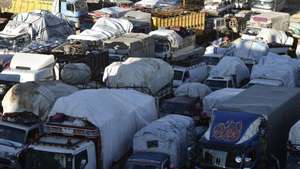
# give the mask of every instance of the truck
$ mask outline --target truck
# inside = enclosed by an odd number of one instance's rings
[[[27,13],[21,13],[17,15],[10,21],[8,23],[5,27],[0,33],[0,45],[1,53],[7,54],[8,53],[20,52],[24,47],[28,45],[33,41],[47,41],[64,40],[70,35],[74,33],[73,27],[65,20],[47,11],[35,11]]]
[[[47,110],[53,105],[55,101],[58,97],[65,96],[77,90],[75,87],[66,85],[59,82],[44,82],[30,82],[14,85],[5,95],[3,101],[3,110],[0,116],[1,117],[0,122],[0,143],[1,150],[0,155],[0,166],[3,168],[7,167],[9,168],[20,169],[22,161],[24,156],[22,154],[26,149],[28,145],[36,141],[42,134],[42,118],[47,115]],[[35,92],[34,96],[31,95]],[[47,91],[47,94],[44,92]]]
[[[224,88],[239,88],[246,84],[248,82],[250,75],[249,71],[247,67],[241,59],[237,57],[227,56],[223,58],[222,58],[220,62],[214,67],[212,69],[210,72],[209,77],[206,79],[205,84],[207,84],[213,91],[216,90]]]
[[[298,109],[299,105],[297,103],[300,99],[300,90],[296,88],[273,87],[267,86],[253,86],[239,94],[217,106],[213,114],[213,118],[207,131],[199,141],[198,158],[197,162],[199,167],[204,168],[212,167],[213,168],[274,168],[286,168],[287,148],[286,143],[287,143],[290,128],[298,121],[299,117]]]
[[[179,115],[168,115],[151,123],[137,132],[133,139],[133,153],[126,162],[125,169],[140,168],[151,168],[164,169],[179,168],[183,168],[187,167],[188,163],[188,147],[194,143],[196,138],[195,131],[195,125],[193,121],[190,117]]]
[[[204,84],[192,82],[188,83],[185,83],[175,89],[174,93],[174,97],[169,98],[162,101],[159,112],[159,116],[161,117],[165,116],[169,114],[176,114],[188,116],[193,118],[194,119],[196,124],[200,123],[201,124],[205,123],[205,117],[201,114],[202,112],[202,102],[203,98],[211,92],[210,88]]]
[[[131,57],[154,57],[155,53],[154,52],[155,45],[154,40],[150,37],[152,36],[142,33],[127,33],[115,38],[112,38],[104,41],[104,48],[106,48],[109,52],[109,57],[112,58],[120,58],[116,60],[119,61],[126,60],[126,58]]]
[[[112,168],[114,164],[119,164],[120,160],[126,157],[130,149],[134,135],[137,131],[157,118],[154,98],[139,92],[133,90],[119,89],[91,89],[77,92],[69,96],[58,99],[51,110],[48,121],[43,125],[44,135],[28,147],[28,149],[24,155],[23,169],[54,168],[70,168],[75,169],[77,168],[92,169],[104,168],[102,169]],[[118,121],[118,125],[111,124]],[[78,105],[79,102],[83,104]]]
[[[215,16],[222,16],[231,12],[231,11],[235,6],[235,5],[232,0],[205,0],[204,3],[204,11],[208,12],[210,15]]]
[[[261,28],[270,28],[282,31],[286,31],[285,32],[289,30],[289,25],[290,13],[276,12],[269,11],[271,12],[263,12],[259,14],[253,15],[251,16],[249,21],[247,23],[247,27],[245,31],[246,32],[250,30],[258,30]]]
[[[174,72],[171,66],[166,62],[160,59],[154,58],[137,58],[131,57],[122,62],[115,62],[106,67],[104,72],[103,81],[106,85],[106,87],[111,88],[132,88],[150,95],[154,96],[159,99],[169,96],[172,92],[173,88],[172,83]]]
[[[195,55],[199,56],[203,54],[205,50],[201,47],[197,47],[196,44],[196,37],[195,33],[190,30],[182,28],[177,29],[175,28],[171,28],[169,29],[161,29],[150,32],[149,35],[154,39],[155,43],[155,57],[164,59],[165,60],[176,61],[180,60],[184,60],[189,57],[193,57]]]
[[[201,62],[199,62],[197,63],[192,64],[188,65],[183,65],[179,64],[173,65],[174,75],[173,82],[173,86],[176,87],[180,86],[182,84],[189,82],[202,82],[207,78],[208,74],[208,67],[205,63]]]
[[[75,25],[77,29],[82,29],[82,30],[89,24],[85,21],[88,13],[88,9],[87,2],[86,0],[37,0],[33,1],[29,0],[6,0],[2,2],[5,5],[0,6],[1,12],[11,13],[12,14],[16,14],[28,12],[31,12],[35,10],[43,10],[50,11],[55,15],[59,13],[60,13],[69,20]]]
[[[252,5],[251,11],[252,10],[257,12],[266,11],[281,11],[285,6],[287,1],[285,0],[253,0]]]

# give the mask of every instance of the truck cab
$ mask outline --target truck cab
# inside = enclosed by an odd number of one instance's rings
[[[132,155],[131,155],[124,167],[123,169],[171,169],[170,166],[170,156],[164,153],[154,152],[136,152]]]
[[[76,138],[72,138],[55,136],[43,136],[35,143],[29,146],[29,150],[27,151],[23,165],[25,169],[55,169],[53,168],[62,169],[92,169],[96,168],[95,144],[91,141],[84,140]]]
[[[173,86],[176,87],[180,86],[182,83],[189,82],[201,82],[205,80],[205,79],[208,75],[208,68],[206,64],[202,62],[197,64],[187,66],[181,65],[177,65],[173,66],[174,72]]]
[[[234,80],[232,76],[225,76],[223,77],[210,77],[205,81],[206,82],[204,83],[210,87],[212,91],[218,90],[224,88],[237,88],[237,85]]]
[[[0,157],[0,168],[19,169],[20,167],[20,160],[22,160],[22,152],[26,149],[26,145],[30,144],[31,143],[40,136],[41,132],[40,124],[37,123],[33,124],[24,124],[14,123],[2,120],[0,120],[0,150],[1,148]]]

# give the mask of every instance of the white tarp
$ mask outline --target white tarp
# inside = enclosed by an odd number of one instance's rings
[[[100,40],[105,40],[114,37],[119,36],[126,33],[130,33],[131,32],[133,28],[133,24],[129,21],[127,19],[113,18],[107,18],[106,17],[98,19],[91,29],[89,29],[85,30],[78,35],[72,35],[68,37],[68,39],[81,40],[93,40],[91,41]]]
[[[231,76],[235,76],[237,84],[239,84],[245,79],[249,78],[251,76],[247,67],[241,59],[237,57],[233,57],[227,56],[221,59],[218,64],[211,69],[209,76],[212,77],[218,77]]]
[[[269,51],[269,48],[267,44],[263,42],[251,40],[245,40],[239,39],[235,41],[234,42],[235,49],[234,52],[234,56],[246,59],[258,61],[261,57],[267,55]]]
[[[42,120],[46,119],[49,112],[56,100],[60,97],[66,96],[71,94],[77,90],[77,88],[63,83],[58,81],[43,81],[39,82],[29,82],[17,84],[12,87],[5,95],[2,101],[3,111],[4,114],[15,113],[30,112],[37,116]]]
[[[294,40],[293,37],[289,37],[284,31],[275,30],[275,29],[266,28],[262,28],[256,37],[256,39],[260,40],[267,43],[275,43],[283,45],[289,45],[289,46],[293,45]]]
[[[65,65],[64,65],[61,71],[60,76],[62,81],[68,84],[85,84],[89,82],[91,77],[91,71],[88,65],[87,65],[83,63],[70,63]]]
[[[210,93],[211,93],[211,89],[206,85],[201,83],[191,82],[189,83],[185,83],[181,85],[177,88],[176,89],[174,93],[175,96],[182,96],[195,97],[193,98],[200,97],[198,98],[202,99],[207,95]]]
[[[132,87],[145,88],[149,89],[152,94],[154,94],[158,92],[172,81],[174,72],[171,66],[166,62],[160,59],[152,58],[129,58],[122,62],[115,62],[105,68],[103,78],[103,82],[106,82],[107,87],[120,88]]]
[[[203,112],[210,117],[211,117],[213,109],[218,105],[219,105],[225,101],[237,95],[246,89],[225,88],[220,90],[215,91],[204,97],[203,101],[202,99],[203,107]]]
[[[292,143],[290,144],[296,145],[300,145],[300,121],[298,121],[298,122],[294,124],[290,130],[289,135],[289,141]]]
[[[134,137],[133,144],[133,150],[136,152],[142,151],[145,152],[159,152],[168,154],[170,157],[171,166],[173,166],[176,168],[184,168],[184,164],[187,160],[187,150],[188,146],[194,142],[195,138],[195,125],[193,119],[189,117],[180,115],[168,115],[164,117],[153,122],[136,133]],[[147,143],[151,141],[152,142],[158,142],[157,146],[149,147]]]
[[[112,162],[118,160],[130,149],[134,135],[137,131],[157,118],[157,114],[155,102],[155,99],[152,97],[133,90],[117,89],[91,89],[79,91],[69,96],[58,99],[51,110],[49,117],[50,117],[58,112],[63,113],[68,116],[80,118],[84,118],[99,128],[101,135],[101,146],[103,164],[101,168],[106,169],[111,168]]]
[[[158,29],[160,30],[156,30],[149,33],[149,35],[154,36],[152,35],[166,37],[170,43],[172,48],[179,48],[179,47],[183,42],[183,38],[173,30],[165,29]]]
[[[295,87],[296,79],[295,71],[293,67],[294,66],[292,66],[288,64],[284,64],[274,63],[276,64],[259,65],[255,65],[253,66],[250,79],[252,80],[255,79],[264,79],[275,80],[279,81],[286,87]]]
[[[65,20],[56,16],[49,12],[45,11],[32,11],[34,12],[26,13],[21,13],[15,16],[12,21],[9,22],[6,26],[2,32],[0,32],[0,36],[4,37],[11,36],[17,36],[23,34],[27,34],[31,35],[31,38],[35,40],[39,40],[46,41],[50,39],[65,39],[70,35],[74,33],[74,30],[69,23]]]
[[[298,44],[296,50],[296,54],[297,58],[300,58],[300,44]]]
[[[180,1],[178,0],[142,0],[137,2],[136,1],[135,6],[148,8],[165,7],[169,7],[173,6],[180,5]]]
[[[114,7],[109,7],[100,9],[99,12],[110,16],[110,17],[117,18],[122,17],[129,11],[133,9],[129,8],[124,8],[116,6],[112,6]]]

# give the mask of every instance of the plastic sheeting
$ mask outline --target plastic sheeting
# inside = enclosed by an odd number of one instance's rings
[[[142,88],[146,88],[150,90],[151,94],[154,94],[160,91],[164,87],[172,82],[174,72],[171,66],[163,60],[154,58],[129,58],[123,62],[115,62],[105,68],[103,78],[103,82],[106,82],[106,87],[121,88],[133,87]]]
[[[70,63],[65,65],[64,66],[61,71],[60,76],[63,82],[67,83],[68,84],[85,84],[89,82],[91,77],[91,72],[90,67],[83,63]]]
[[[129,21],[125,19],[109,18],[101,18],[96,21],[96,22],[92,28],[90,29],[85,30],[78,35],[72,35],[68,37],[68,39],[81,40],[88,40],[95,41],[102,40],[106,40],[113,37],[119,36],[123,34],[131,32],[133,28],[133,24]]]
[[[76,87],[70,86],[58,81],[42,81],[40,82],[29,82],[17,84],[12,87],[5,95],[2,101],[3,111],[4,114],[15,113],[30,112],[37,116],[42,120],[46,119],[50,110],[57,99],[61,97],[69,95],[78,90]]]
[[[87,120],[99,128],[101,136],[102,166],[101,168],[106,169],[111,168],[112,162],[118,160],[130,149],[134,135],[137,131],[157,118],[157,113],[155,103],[155,99],[152,97],[133,90],[113,89],[91,89],[89,90],[83,90],[75,93],[69,96],[58,99],[52,109],[49,116],[55,115],[58,112],[63,113],[68,116],[82,118]]]
[[[202,100],[203,104],[203,112],[208,113],[206,114],[210,117],[214,108],[221,104],[225,101],[237,95],[246,89],[238,89],[230,88],[226,88],[224,89],[218,90],[213,92],[203,98],[205,99]]]
[[[192,83],[185,83],[181,85],[177,88],[176,89],[174,93],[175,96],[182,96],[195,97],[193,98],[200,97],[198,98],[202,99],[207,95],[212,92],[210,88],[207,85],[199,83],[195,83],[191,82]]]
[[[287,36],[287,34],[283,31],[281,31],[273,29],[266,28],[262,28],[256,37],[258,40],[262,40],[263,42],[270,43],[275,43],[283,45],[287,45],[292,46],[294,41],[295,40],[291,37]]]
[[[289,135],[289,141],[292,143],[290,144],[296,145],[300,145],[300,121],[299,121],[295,124],[294,124],[290,130]]]
[[[136,153],[140,151],[145,152],[159,152],[168,154],[170,157],[171,166],[173,166],[176,168],[183,168],[184,164],[187,160],[187,149],[190,144],[194,142],[195,136],[195,125],[193,119],[189,117],[180,115],[169,115],[164,117],[153,122],[147,126],[136,133],[134,137],[133,144],[133,148]],[[150,145],[151,142],[156,142],[156,145]]]
[[[277,64],[259,65],[255,65],[253,66],[250,79],[264,79],[275,80],[280,81],[283,85],[285,87],[295,87],[296,83],[296,78],[295,71],[291,65],[287,64],[283,64],[275,63]]]
[[[250,74],[248,68],[240,58],[227,56],[227,57],[222,58],[217,65],[212,68],[210,72],[210,77],[218,77],[231,76],[235,76],[237,84],[239,84],[245,79],[249,78]]]
[[[61,18],[58,17],[49,12],[45,11],[33,11],[35,12],[25,13],[21,13],[15,16],[12,21],[9,22],[6,26],[2,32],[0,32],[0,36],[4,37],[9,36],[17,36],[23,34],[29,34],[33,40],[39,40],[46,41],[52,39],[65,39],[70,35],[74,33],[74,30],[72,26],[66,21]]]
[[[149,35],[162,36],[167,38],[170,43],[172,48],[179,48],[179,47],[183,42],[183,38],[173,30],[165,29],[158,29],[160,30],[156,30],[149,33]]]
[[[244,40],[240,39],[234,42],[235,50],[233,55],[240,58],[252,60],[258,61],[261,57],[267,55],[269,51],[269,48],[267,44],[263,42],[251,40]]]

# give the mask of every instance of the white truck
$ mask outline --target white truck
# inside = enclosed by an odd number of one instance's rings
[[[173,86],[173,87],[177,87],[184,83],[191,82],[202,82],[207,78],[208,74],[208,66],[203,62],[199,63],[197,63],[190,65],[174,65],[173,67],[174,71]]]
[[[24,169],[56,168],[83,169],[97,169],[101,168],[106,169],[111,168],[124,156],[129,152],[134,134],[140,129],[157,118],[157,112],[155,106],[155,98],[133,90],[115,89],[92,89],[90,90],[83,90],[66,97],[61,98],[57,100],[50,113],[48,122],[44,124],[45,135],[33,144],[31,144],[25,154],[23,166]]]
[[[142,33],[127,33],[115,38],[112,38],[104,41],[104,48],[108,49],[109,53],[109,56],[111,60],[122,61],[129,57],[154,57],[155,55],[155,44],[153,38],[149,35]]]
[[[215,67],[214,66],[210,72],[209,76],[205,82],[213,91],[216,90],[224,88],[238,88],[246,84],[249,79],[250,74],[248,68],[240,58],[236,57],[226,56],[228,57],[224,57]]]
[[[164,117],[153,122],[147,126],[138,131],[135,135],[133,141],[133,155],[129,157],[126,164],[125,169],[140,168],[138,169],[147,168],[165,169],[178,168],[183,168],[187,167],[188,157],[188,147],[194,143],[196,138],[195,125],[192,118],[180,115],[169,115]]]
[[[205,0],[204,3],[204,11],[205,11],[214,16],[218,16],[226,14],[230,12],[235,6],[235,5],[232,0]]]
[[[103,81],[106,85],[106,87],[111,88],[132,88],[143,92],[159,98],[172,94],[172,83],[174,72],[171,66],[166,62],[160,59],[154,58],[133,58],[133,57],[121,62],[115,62],[106,67],[104,72]]]

